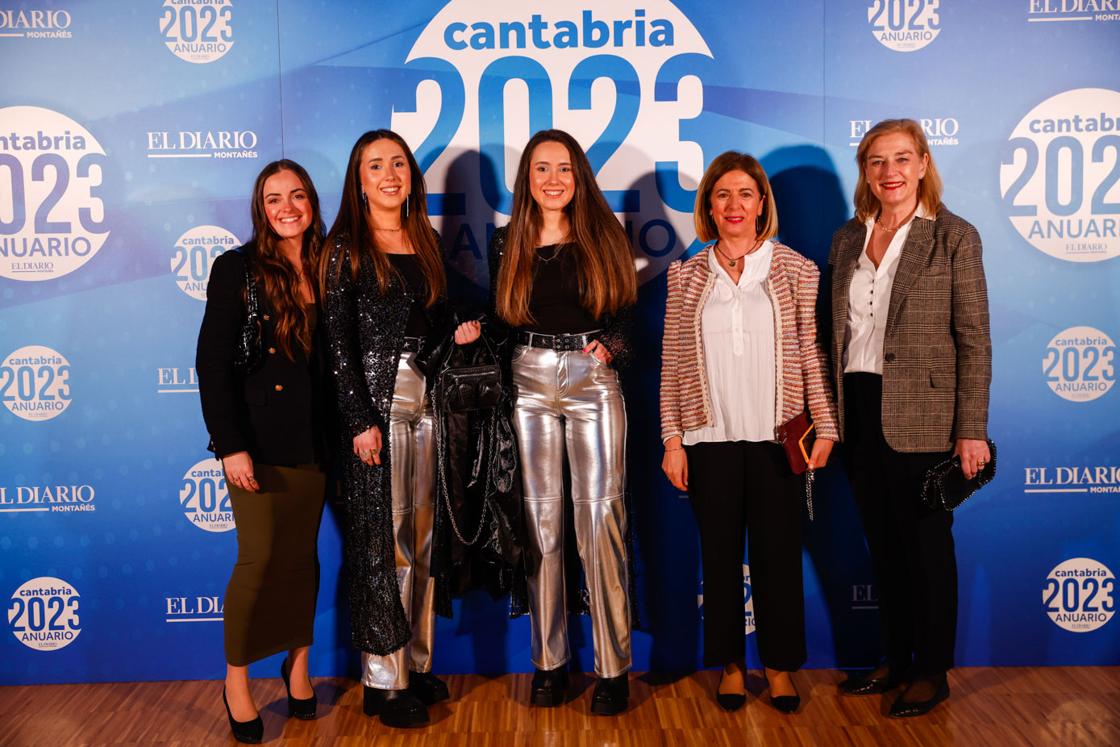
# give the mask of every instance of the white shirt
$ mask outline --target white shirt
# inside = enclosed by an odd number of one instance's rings
[[[752,441],[773,441],[775,437],[775,404],[776,398],[773,306],[766,288],[773,252],[773,242],[766,241],[756,251],[744,257],[743,272],[736,284],[718,261],[715,248],[708,252],[709,267],[715,279],[701,313],[701,327],[707,380],[713,425],[685,432],[682,440],[685,445],[707,442]]]
[[[893,283],[903,248],[914,219],[926,215],[920,204],[911,219],[895,231],[877,269],[866,254],[876,219],[868,217],[865,242],[849,287],[848,315],[846,332],[847,338],[844,366],[844,373],[859,372],[882,374],[884,335]]]

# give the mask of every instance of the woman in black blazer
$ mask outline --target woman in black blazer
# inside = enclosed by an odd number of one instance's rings
[[[251,198],[253,240],[216,258],[209,280],[206,309],[199,335],[196,361],[203,414],[211,439],[211,448],[222,461],[237,529],[238,557],[225,595],[224,631],[227,668],[223,698],[232,732],[240,742],[260,742],[264,728],[249,689],[247,664],[282,651],[289,652],[280,670],[288,689],[289,715],[313,720],[317,703],[307,672],[318,584],[317,537],[324,499],[323,375],[317,334],[317,268],[324,235],[317,194],[305,169],[290,160],[272,162],[258,175]],[[256,361],[238,361],[240,335],[246,319],[250,281],[259,307],[260,350]]]

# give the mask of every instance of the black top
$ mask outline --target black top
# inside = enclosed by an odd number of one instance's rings
[[[631,332],[633,324],[633,305],[619,309],[614,314],[607,313],[593,325],[564,331],[570,333],[579,333],[591,329],[602,328],[594,337],[612,353],[612,367],[620,371],[625,369],[633,358],[634,350],[631,338]],[[498,343],[506,357],[511,349],[510,330],[501,319],[496,310],[496,299],[497,279],[505,253],[506,242],[508,237],[508,227],[500,227],[495,230],[491,237],[488,248],[488,267],[490,280],[489,323],[491,338]]]
[[[252,256],[256,247],[251,243],[240,250],[227,251],[214,261],[207,289],[207,302],[198,340],[196,363],[203,414],[215,454],[219,457],[246,450],[255,462],[289,466],[321,462],[323,457],[323,417],[327,408],[320,344],[315,344],[309,356],[297,347],[292,360],[280,350],[275,335],[275,318],[270,312],[262,287],[258,282],[261,313],[261,362],[255,369],[247,373],[237,371],[233,365],[238,337],[246,315],[244,298],[246,255]]]
[[[425,337],[428,333],[429,327],[425,311],[425,302],[428,294],[426,279],[416,254],[403,254],[391,253],[387,255],[393,268],[401,275],[408,294],[411,298],[409,313],[404,332],[407,337]]]
[[[533,266],[533,283],[529,303],[529,311],[535,322],[525,326],[524,330],[546,334],[576,334],[601,328],[601,324],[583,307],[581,302],[577,261],[574,246],[569,244],[554,244],[537,248]]]

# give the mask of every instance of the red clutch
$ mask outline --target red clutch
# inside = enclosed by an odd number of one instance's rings
[[[811,421],[806,410],[779,426],[777,430],[778,441],[782,444],[792,471],[795,475],[801,475],[807,471],[810,454],[815,438],[815,426]]]

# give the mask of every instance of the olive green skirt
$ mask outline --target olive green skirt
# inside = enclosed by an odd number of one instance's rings
[[[238,556],[227,588],[224,607],[224,637],[226,660],[232,666],[242,666],[279,652],[311,645],[319,578],[317,539],[324,501],[325,475],[315,466],[286,467],[255,464],[254,474],[261,491],[254,494],[232,485],[228,486],[237,532]]]

